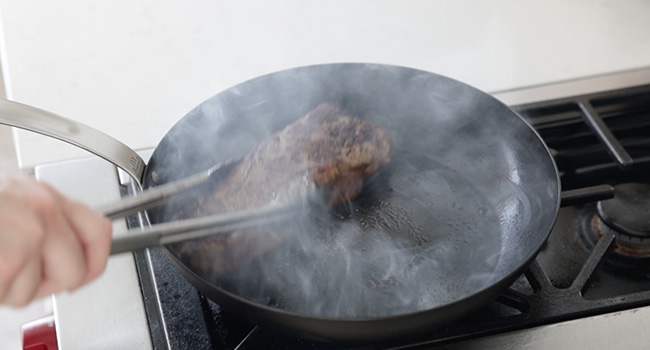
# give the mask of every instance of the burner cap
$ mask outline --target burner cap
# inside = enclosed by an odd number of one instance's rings
[[[615,186],[615,198],[598,202],[598,213],[602,220],[620,233],[635,236],[639,239],[650,238],[650,185],[638,183],[630,183]]]

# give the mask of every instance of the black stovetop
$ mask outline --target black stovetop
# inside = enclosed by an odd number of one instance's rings
[[[434,329],[419,336],[383,344],[329,344],[294,338],[267,327],[255,326],[224,310],[203,296],[176,271],[160,248],[135,254],[155,349],[231,349],[358,348],[362,349],[426,347],[593,315],[650,305],[650,265],[645,257],[631,257],[620,253],[626,246],[616,233],[601,222],[597,214],[597,201],[611,197],[617,192],[617,185],[629,183],[650,183],[650,120],[650,85],[639,87],[511,107],[537,130],[551,150],[559,168],[563,190],[562,199],[563,207],[548,241],[536,259],[519,279],[495,300],[468,317],[441,329]],[[131,217],[130,226],[137,225],[138,220]]]

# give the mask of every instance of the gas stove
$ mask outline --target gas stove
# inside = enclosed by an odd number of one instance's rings
[[[500,348],[591,348],[610,343],[635,348],[650,341],[643,323],[650,315],[650,138],[650,69],[495,94],[531,123],[546,142],[557,162],[562,182],[562,208],[550,238],[536,259],[519,279],[494,301],[458,322],[419,335],[382,344],[330,344],[295,338],[270,328],[251,324],[204,297],[175,270],[160,248],[111,258],[107,272],[97,282],[75,293],[54,296],[56,330],[60,349],[90,348],[213,349],[361,348]],[[53,184],[66,193],[93,205],[103,204],[135,190],[136,186],[119,170],[96,157],[35,167],[36,176]],[[125,234],[126,228],[142,226],[147,220],[139,215],[115,224],[115,234]],[[151,152],[142,151],[144,158]]]

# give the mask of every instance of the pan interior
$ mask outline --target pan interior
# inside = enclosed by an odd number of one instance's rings
[[[358,199],[319,215],[313,214],[282,228],[293,233],[284,243],[229,277],[203,273],[203,280],[225,298],[231,293],[257,304],[272,306],[299,314],[348,319],[402,314],[430,309],[471,297],[493,298],[499,291],[483,292],[520,271],[539,249],[550,232],[557,210],[559,187],[556,170],[545,146],[528,125],[500,102],[472,87],[435,74],[400,67],[366,64],[336,64],[298,68],[271,74],[244,83],[218,94],[191,111],[166,135],[153,154],[145,178],[145,186],[153,186],[201,171],[218,162],[243,155],[265,138],[297,119],[319,104],[327,102],[341,106],[349,112],[388,131],[395,145],[392,161],[375,175]],[[172,207],[152,215],[153,223],[169,220],[176,211]]]
[[[394,160],[371,179],[361,195],[354,201],[339,206],[328,212],[317,212],[295,224],[274,228],[293,231],[288,241],[229,276],[203,275],[218,287],[254,302],[305,315],[341,318],[359,318],[388,316],[424,310],[455,301],[491,284],[496,277],[494,271],[500,257],[502,229],[494,205],[461,174],[423,155],[397,152]]]

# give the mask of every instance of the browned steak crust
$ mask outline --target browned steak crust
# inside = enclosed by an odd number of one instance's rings
[[[382,166],[389,162],[392,144],[386,132],[369,123],[347,114],[341,108],[328,104],[321,104],[306,115],[262,142],[234,167],[213,193],[198,200],[180,213],[177,218],[189,218],[245,209],[268,204],[276,198],[299,187],[305,187],[312,183],[328,189],[331,195],[330,206],[355,198],[361,191],[365,181]],[[227,238],[207,239],[179,244],[175,249],[184,261],[197,270],[221,273],[234,269],[258,256],[274,246],[286,237],[277,232],[254,234],[247,232],[236,232]]]

